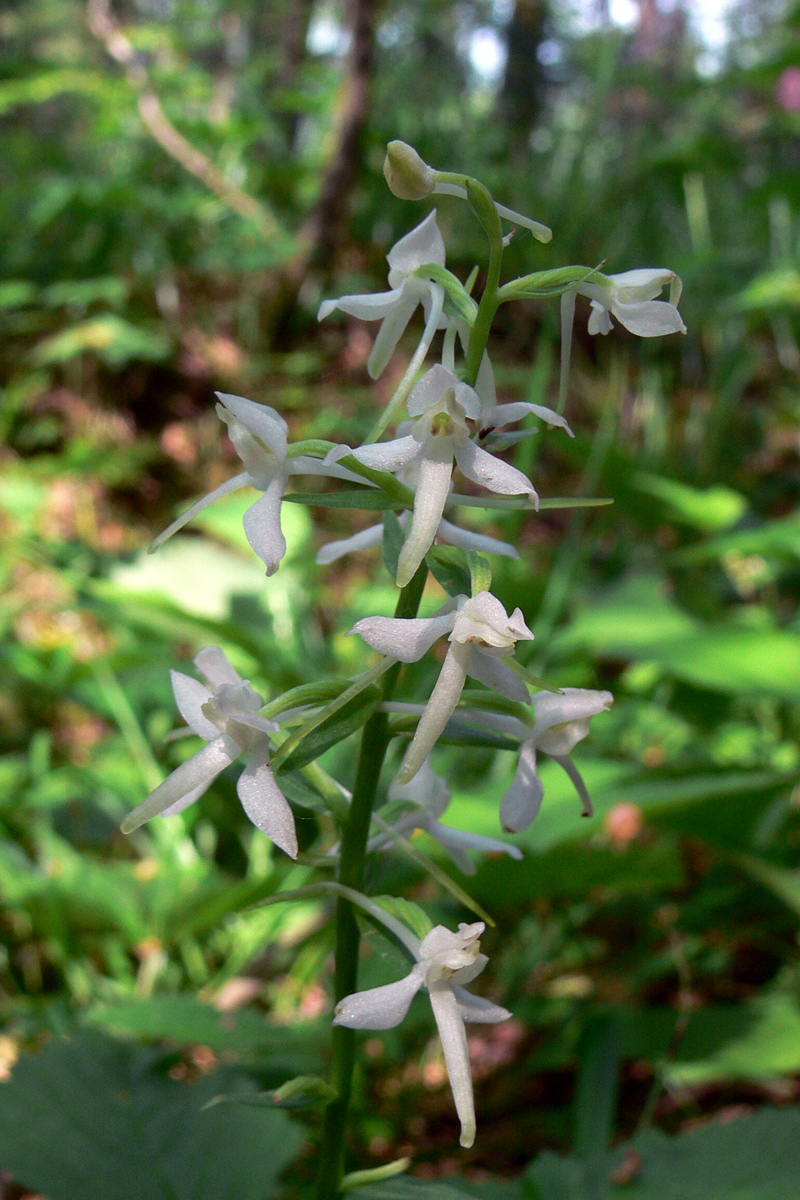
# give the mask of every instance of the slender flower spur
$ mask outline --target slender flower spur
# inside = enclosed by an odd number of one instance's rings
[[[441,1040],[454,1101],[461,1125],[460,1145],[468,1149],[474,1142],[476,1127],[472,1079],[465,1027],[465,1023],[497,1023],[512,1016],[507,1010],[481,997],[475,996],[460,985],[473,981],[489,961],[480,951],[479,939],[485,927],[481,921],[471,925],[460,923],[457,934],[442,926],[435,926],[415,950],[416,964],[404,979],[388,985],[349,995],[336,1004],[334,1024],[356,1029],[379,1030],[394,1028],[404,1019],[414,996],[423,986],[427,988]]]
[[[476,868],[467,851],[504,853],[515,859],[521,859],[523,855],[520,849],[501,840],[462,831],[443,824],[439,819],[450,805],[451,791],[445,780],[434,771],[428,758],[417,773],[409,783],[399,784],[395,781],[389,788],[388,797],[389,801],[408,800],[413,806],[412,811],[392,823],[392,830],[404,836],[420,828],[441,845],[458,869],[467,875],[476,874]],[[367,851],[372,852],[392,848],[392,835],[387,831],[378,834],[367,842]],[[407,711],[418,706],[396,706],[388,705],[389,709]]]
[[[367,364],[370,376],[375,379],[382,373],[417,307],[422,303],[426,319],[423,341],[426,350],[443,321],[444,288],[416,274],[417,269],[431,263],[443,267],[445,262],[445,246],[437,225],[435,211],[429,214],[419,225],[398,241],[388,254],[390,291],[384,293],[344,296],[337,299],[324,301],[319,310],[318,319],[323,320],[336,309],[363,320],[382,320]]]
[[[421,717],[396,779],[397,784],[407,784],[421,768],[455,709],[468,675],[510,699],[525,703],[530,702],[530,694],[517,675],[501,659],[513,654],[516,642],[533,638],[518,607],[510,617],[501,603],[486,590],[471,598],[461,596],[450,602],[435,617],[414,619],[370,617],[359,620],[350,632],[359,634],[370,646],[389,657],[408,663],[420,660],[439,638],[447,635],[450,644],[436,684]]]
[[[569,755],[576,744],[589,734],[591,718],[610,708],[613,702],[613,695],[607,691],[566,687],[561,694],[543,691],[536,694],[532,702],[534,720],[532,724],[510,715],[475,711],[460,714],[466,719],[520,738],[522,743],[515,778],[501,800],[501,825],[506,832],[519,833],[529,827],[540,810],[544,791],[537,767],[537,750],[553,757],[567,773],[574,784],[583,804],[584,815],[592,816],[592,805],[584,780]]]
[[[363,446],[351,452],[367,466],[391,472],[416,468],[417,480],[411,527],[398,559],[397,584],[402,587],[409,582],[431,545],[439,529],[451,484],[454,460],[467,478],[493,492],[508,495],[527,494],[535,505],[539,499],[530,480],[520,471],[492,455],[471,440],[471,426],[480,420],[481,402],[476,391],[461,381],[443,365],[434,365],[419,381],[409,395],[406,407],[410,417],[417,418],[409,433],[387,442]],[[337,454],[348,453],[346,448],[338,448]]]
[[[217,414],[227,426],[230,438],[246,470],[234,476],[193,504],[155,539],[151,547],[151,553],[210,504],[228,494],[247,486],[255,487],[264,493],[245,513],[243,522],[247,540],[266,566],[268,575],[275,574],[286,551],[286,542],[281,529],[280,515],[282,499],[291,474],[318,474],[363,483],[359,477],[339,466],[306,456],[288,459],[288,425],[275,409],[238,396],[218,392]]]
[[[207,647],[199,652],[194,661],[209,686],[176,670],[170,673],[177,707],[190,729],[209,743],[178,768],[161,784],[123,821],[122,830],[128,834],[156,815],[174,815],[199,799],[222,771],[238,758],[247,755],[249,760],[237,783],[238,796],[249,819],[291,857],[296,859],[298,847],[294,818],[290,807],[278,786],[269,764],[270,734],[278,731],[278,724],[260,715],[264,700],[235,670],[219,647]]]

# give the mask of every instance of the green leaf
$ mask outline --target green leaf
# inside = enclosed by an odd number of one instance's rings
[[[455,275],[445,268],[437,264],[430,263],[417,268],[414,274],[422,278],[427,278],[442,286],[451,302],[456,314],[461,317],[471,327],[474,323],[478,310],[478,306]]]
[[[471,595],[472,579],[467,552],[458,547],[440,545],[432,547],[425,556],[425,560],[431,572],[447,593],[452,597]]]
[[[797,1180],[800,1175],[800,1109],[763,1108],[752,1116],[725,1123],[718,1123],[672,1138],[651,1129],[603,1160],[586,1160],[544,1152],[527,1170],[524,1180],[538,1200],[667,1200],[789,1200],[797,1194]],[[626,1152],[633,1152],[641,1162],[632,1178],[623,1184],[613,1184],[612,1172],[623,1162]],[[599,1179],[596,1170],[598,1165],[603,1168]]]
[[[19,1181],[54,1200],[232,1200],[260,1200],[278,1194],[278,1176],[298,1150],[302,1137],[282,1112],[227,1106],[202,1110],[221,1086],[252,1093],[256,1086],[246,1076],[213,1075],[189,1085],[173,1081],[158,1067],[157,1056],[95,1033],[82,1032],[69,1038],[54,1038],[39,1054],[19,1060],[10,1082],[0,1086],[0,1161]]]
[[[633,480],[634,486],[664,502],[672,511],[676,518],[702,531],[712,533],[720,531],[732,525],[742,517],[747,509],[747,501],[741,494],[725,487],[714,487],[706,489],[699,489],[677,481],[646,473],[638,473]]]
[[[384,910],[407,925],[420,940],[424,939],[433,927],[431,920],[422,908],[413,902],[401,898],[388,895],[380,895],[373,898]]]
[[[467,553],[467,560],[470,574],[471,588],[471,596],[475,596],[484,591],[489,591],[492,583],[492,574],[490,564],[485,557],[470,549]]]
[[[34,363],[41,366],[60,364],[85,353],[92,353],[112,368],[119,368],[132,361],[160,362],[168,358],[173,350],[171,338],[163,329],[138,327],[113,314],[105,314],[68,327],[46,339],[37,346],[32,356]]]
[[[371,686],[366,688],[306,735],[279,765],[280,772],[290,771],[300,769],[320,756],[333,746],[349,737],[363,726],[365,718],[365,711],[379,703],[382,694],[378,688]]]
[[[800,917],[800,870],[793,870],[772,864],[761,858],[746,854],[736,855],[736,860],[744,869],[772,892]]]
[[[327,1105],[338,1098],[338,1094],[335,1088],[320,1076],[314,1075],[302,1075],[288,1081],[273,1093],[273,1102],[280,1107],[291,1109],[314,1107]]]
[[[320,493],[308,492],[296,492],[285,495],[284,500],[292,503],[320,507],[357,509],[372,511],[384,511],[409,507],[404,502],[377,489],[364,488]]]
[[[727,1006],[746,1018],[745,1028],[728,1039],[711,1054],[696,1061],[680,1061],[667,1064],[661,1071],[669,1087],[693,1087],[720,1080],[761,1081],[789,1076],[800,1071],[800,1008],[792,996],[780,993],[758,997],[744,1006]],[[684,1040],[681,1049],[686,1058],[687,1045]]]
[[[383,518],[383,556],[386,567],[392,580],[396,578],[399,555],[405,539],[405,535],[395,512],[386,511]]]

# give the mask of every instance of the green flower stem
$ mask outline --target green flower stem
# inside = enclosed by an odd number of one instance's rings
[[[471,330],[466,355],[465,380],[470,386],[474,386],[489,337],[492,322],[499,303],[500,278],[503,252],[502,226],[489,191],[475,181],[469,180],[467,189],[471,205],[479,218],[489,241],[490,251],[487,280],[478,308],[478,312]]]
[[[366,847],[380,775],[391,737],[386,712],[376,710],[366,722],[363,731],[350,810],[342,832],[339,883],[356,891],[363,891]],[[354,1030],[335,1025],[332,1032],[330,1081],[339,1098],[326,1108],[318,1166],[317,1200],[335,1200],[340,1194],[344,1168],[346,1130],[355,1058],[356,1034]],[[351,903],[339,897],[336,912],[336,943],[335,998],[337,1002],[357,989],[359,934]],[[427,567],[423,563],[399,596],[395,612],[396,618],[412,618],[416,616],[427,576]],[[385,674],[383,680],[383,702],[391,699],[401,668],[401,663],[395,663]]]

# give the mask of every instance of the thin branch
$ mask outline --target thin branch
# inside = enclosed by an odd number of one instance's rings
[[[104,45],[108,54],[124,68],[127,78],[139,93],[137,103],[139,113],[145,126],[162,149],[234,211],[255,223],[266,238],[274,238],[284,233],[273,215],[261,202],[232,183],[203,152],[196,148],[170,121],[150,83],[144,62],[129,39],[118,26],[111,12],[110,0],[88,0],[88,22],[90,30]]]

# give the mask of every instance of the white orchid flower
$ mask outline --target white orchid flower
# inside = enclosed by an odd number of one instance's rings
[[[418,474],[411,526],[398,560],[397,583],[403,588],[412,578],[439,529],[451,485],[454,460],[467,478],[491,491],[506,495],[527,494],[536,505],[538,497],[529,479],[520,471],[485,451],[471,440],[469,422],[478,423],[482,405],[476,392],[443,366],[435,365],[421,378],[410,394],[407,403],[408,416],[417,418],[407,433],[391,441],[363,446],[352,451],[345,447],[336,448],[335,455],[350,453],[367,466],[391,472],[414,468]]]
[[[611,315],[615,316],[625,328],[635,335],[643,337],[655,337],[677,332],[686,333],[686,328],[677,308],[682,289],[681,279],[672,271],[667,269],[637,269],[609,276],[610,284],[586,281],[576,290],[590,299],[591,307],[588,328],[590,334],[608,334],[613,327]],[[669,302],[657,299],[665,286],[669,286]]]
[[[543,691],[536,694],[532,700],[533,722],[527,722],[510,715],[475,711],[461,714],[466,719],[520,738],[521,746],[515,778],[501,800],[501,825],[506,832],[518,833],[528,828],[540,811],[544,790],[537,768],[537,750],[547,754],[560,764],[574,784],[583,804],[584,815],[592,816],[592,805],[584,780],[569,755],[575,745],[589,734],[591,718],[610,708],[613,702],[613,695],[607,691],[566,687],[561,694]]]
[[[495,1023],[508,1019],[511,1015],[507,1010],[484,998],[473,995],[461,985],[472,982],[489,961],[480,951],[479,939],[485,927],[483,922],[470,925],[461,922],[457,934],[442,926],[437,926],[420,942],[404,939],[412,947],[417,961],[408,975],[395,983],[348,995],[336,1005],[333,1023],[355,1029],[382,1030],[396,1027],[406,1016],[413,998],[422,987],[427,988],[442,1045],[453,1097],[461,1125],[460,1144],[467,1149],[473,1144],[476,1130],[474,1098],[465,1023]]]
[[[370,646],[386,656],[406,663],[418,661],[440,637],[447,635],[450,644],[438,678],[396,778],[396,784],[407,784],[421,768],[456,707],[468,675],[512,700],[530,703],[530,694],[517,675],[501,659],[514,653],[516,641],[533,639],[519,608],[509,617],[501,602],[485,590],[470,598],[461,596],[450,602],[433,618],[402,618],[370,617],[359,620],[350,632],[359,634]]]
[[[281,529],[280,515],[282,499],[291,475],[313,474],[364,483],[360,477],[335,464],[305,456],[288,459],[288,425],[275,409],[238,396],[216,392],[220,402],[216,408],[217,414],[227,426],[230,438],[246,470],[236,475],[194,503],[157,537],[150,548],[151,553],[210,504],[235,490],[251,485],[264,493],[244,514],[244,528],[249,544],[266,565],[268,575],[274,574],[286,552],[286,542]]]
[[[219,774],[237,759],[246,755],[249,760],[238,781],[237,792],[245,812],[253,823],[292,858],[296,858],[298,849],[294,818],[290,806],[280,790],[269,765],[270,735],[278,731],[279,725],[259,714],[265,700],[236,672],[220,647],[207,647],[198,653],[194,663],[207,681],[207,685],[178,671],[170,672],[177,707],[190,729],[209,743],[191,758],[182,764],[162,783],[123,821],[122,830],[128,834],[156,815],[170,816],[180,812],[201,797]]]
[[[436,214],[434,210],[416,227],[398,241],[388,254],[390,291],[376,294],[350,295],[322,302],[317,318],[321,321],[336,309],[363,320],[381,320],[381,325],[375,340],[367,365],[370,376],[375,379],[382,373],[417,307],[422,304],[427,319],[419,351],[424,355],[436,332],[443,324],[444,290],[442,286],[415,274],[418,268],[431,263],[444,267],[445,246],[436,222]]]
[[[408,800],[415,806],[411,812],[391,824],[394,832],[404,835],[410,834],[418,829],[423,830],[442,846],[457,868],[467,875],[476,874],[476,868],[466,850],[504,853],[515,859],[522,859],[523,855],[519,848],[501,840],[462,831],[443,824],[439,820],[451,802],[451,791],[445,780],[434,771],[430,759],[426,759],[413,779],[406,784],[392,783],[387,796],[390,801]],[[390,848],[393,843],[390,832],[383,832],[368,840],[367,851],[372,852]],[[405,711],[412,707],[421,709],[421,706],[403,706]]]

